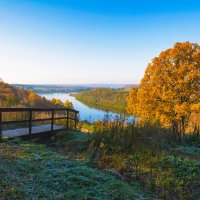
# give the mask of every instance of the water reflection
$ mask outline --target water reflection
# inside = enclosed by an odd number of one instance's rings
[[[47,94],[38,94],[44,97],[49,100],[53,100],[51,99],[55,98],[59,99],[64,102],[67,100],[73,103],[74,109],[78,110],[79,112],[80,120],[87,120],[91,122],[95,121],[96,120],[102,120],[104,117],[106,113],[107,112],[96,108],[94,108],[90,107],[79,101],[75,99],[76,98],[69,95],[71,94],[61,93],[51,93]],[[113,117],[117,114],[116,113],[112,112],[109,112],[112,117]]]

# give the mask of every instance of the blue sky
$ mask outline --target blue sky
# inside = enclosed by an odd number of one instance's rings
[[[172,0],[165,1],[155,0],[150,1],[118,0],[28,0],[0,0],[0,76],[5,82],[14,83],[61,84],[74,83],[78,84],[97,83],[138,83],[143,76],[146,66],[151,59],[167,48],[172,47],[175,42],[188,41],[200,43],[200,1]]]

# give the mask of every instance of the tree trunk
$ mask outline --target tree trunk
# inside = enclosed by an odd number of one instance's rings
[[[173,139],[177,141],[178,137],[178,123],[176,121],[172,121],[172,130],[174,139],[173,137]]]

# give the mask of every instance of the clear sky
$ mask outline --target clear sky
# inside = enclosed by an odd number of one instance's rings
[[[200,0],[167,0],[163,1],[159,0],[90,0],[0,0],[0,76],[5,82],[12,83],[65,84],[69,83],[73,84],[90,83],[138,83],[143,76],[146,66],[151,59],[167,48],[172,47],[175,42],[180,41],[188,41],[200,43]]]

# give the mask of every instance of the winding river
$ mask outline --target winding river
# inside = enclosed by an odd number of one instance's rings
[[[49,100],[52,100],[54,98],[59,99],[63,102],[65,102],[67,100],[73,103],[74,109],[78,110],[79,112],[80,121],[81,120],[89,120],[87,121],[92,122],[96,120],[102,120],[104,117],[106,113],[105,111],[98,109],[90,107],[83,103],[75,99],[75,97],[71,96],[69,95],[71,94],[63,93],[51,93],[47,94],[39,94],[39,95],[44,97]],[[110,115],[114,117],[116,114],[117,113],[109,112]]]

